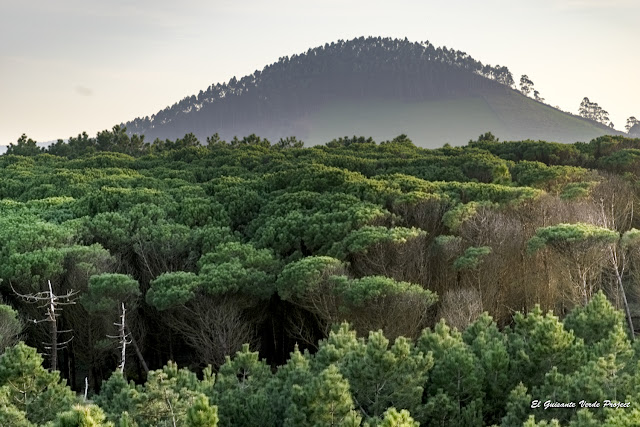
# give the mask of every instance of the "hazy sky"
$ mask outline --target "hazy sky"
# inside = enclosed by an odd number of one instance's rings
[[[0,144],[15,142],[22,132],[39,141],[67,138],[86,130],[90,135],[124,121],[153,113],[216,82],[225,82],[234,76],[239,78],[289,55],[332,41],[363,36],[389,36],[418,41],[429,40],[432,44],[462,50],[484,63],[507,65],[518,82],[521,74],[527,74],[548,103],[575,113],[584,95],[607,110],[617,129],[623,129],[628,116],[640,117],[640,57],[639,0],[573,0],[395,1],[329,1],[273,0],[269,1],[183,0],[100,1],[94,0],[0,0]]]

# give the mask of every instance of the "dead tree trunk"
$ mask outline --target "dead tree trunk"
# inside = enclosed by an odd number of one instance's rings
[[[57,363],[58,341],[57,337],[58,333],[56,314],[56,307],[55,296],[53,292],[52,287],[50,280],[48,281],[49,293],[49,302],[48,315],[47,319],[50,323],[51,345],[51,371],[57,370]]]
[[[121,355],[120,371],[124,376],[124,372],[126,360],[126,354],[127,336],[125,328],[126,311],[124,302],[121,305],[121,322],[118,326],[120,331]]]
[[[71,332],[70,330],[66,331],[59,331],[56,319],[60,316],[61,306],[75,304],[74,296],[78,293],[71,290],[63,295],[57,295],[53,292],[53,288],[49,279],[48,281],[48,290],[32,294],[21,294],[12,288],[15,294],[29,302],[38,303],[43,304],[38,308],[46,308],[46,313],[44,318],[39,320],[32,320],[33,323],[49,322],[50,342],[44,343],[45,349],[49,351],[50,359],[50,368],[52,371],[57,370],[58,364],[58,351],[64,348],[73,339],[73,335],[70,339],[60,343],[57,336],[61,333]]]
[[[149,369],[147,364],[145,361],[137,342],[133,336],[133,334],[130,335],[131,341],[130,341],[133,346],[140,363],[145,371],[145,375],[149,373]]]

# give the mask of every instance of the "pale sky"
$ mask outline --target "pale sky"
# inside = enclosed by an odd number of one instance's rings
[[[285,56],[303,52],[327,42],[363,36],[406,37],[412,41],[429,40],[432,44],[464,51],[483,63],[507,65],[517,81],[526,73],[549,104],[576,113],[584,95],[608,111],[617,129],[623,130],[628,116],[640,117],[640,83],[637,78],[640,68],[640,0],[530,0],[370,1],[228,0],[109,0],[0,0],[0,145],[16,141],[23,132],[39,142],[64,138],[86,131],[91,136],[118,123],[152,114],[213,84],[249,74]]]

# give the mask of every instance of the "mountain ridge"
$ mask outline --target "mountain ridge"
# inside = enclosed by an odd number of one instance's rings
[[[144,134],[148,140],[180,137],[190,132],[203,140],[217,132],[223,139],[255,133],[272,140],[294,135],[313,145],[326,142],[340,135],[362,134],[381,141],[402,133],[409,134],[420,146],[433,147],[446,143],[461,144],[482,132],[489,130],[502,139],[543,139],[561,142],[588,140],[609,133],[620,133],[601,124],[566,113],[527,97],[512,88],[515,82],[508,67],[483,64],[464,52],[434,46],[430,43],[378,37],[360,38],[347,41],[340,40],[311,49],[302,54],[282,57],[276,62],[238,80],[234,77],[227,83],[213,85],[166,108],[149,117],[135,119],[123,124],[130,133]]]

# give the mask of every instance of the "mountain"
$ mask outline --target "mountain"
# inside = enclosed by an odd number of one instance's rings
[[[512,88],[514,81],[508,67],[484,65],[463,52],[434,46],[430,43],[386,38],[362,37],[348,41],[341,40],[312,49],[303,54],[280,58],[277,62],[238,80],[234,77],[228,83],[212,85],[197,95],[189,96],[149,117],[135,119],[123,124],[130,133],[144,134],[147,140],[179,138],[192,131],[201,141],[217,132],[223,140],[254,133],[275,142],[282,137],[295,136],[311,145],[324,143],[341,135],[364,135],[382,141],[403,133],[408,134],[416,144],[426,147],[438,147],[445,143],[460,145],[488,130],[503,140],[539,139],[562,142],[586,141],[605,134],[619,133],[599,123],[569,114],[525,96]]]

